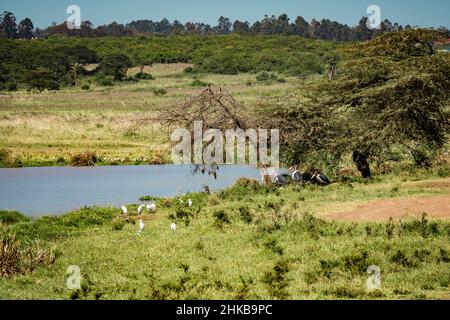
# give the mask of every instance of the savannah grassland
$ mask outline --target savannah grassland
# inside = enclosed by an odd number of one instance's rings
[[[450,221],[437,219],[433,212],[403,212],[388,220],[394,213],[389,208],[373,222],[353,218],[351,213],[370,201],[399,200],[412,202],[433,197],[448,197],[450,192],[448,153],[431,169],[416,169],[409,163],[374,168],[375,178],[367,180],[355,176],[355,170],[350,167],[348,173],[327,187],[289,185],[285,188],[264,186],[243,179],[227,190],[210,194],[205,192],[185,195],[182,200],[193,199],[195,205],[189,209],[177,199],[157,199],[157,212],[143,216],[147,227],[142,235],[137,237],[138,225],[124,222],[118,208],[83,208],[61,217],[44,217],[30,222],[18,213],[0,211],[1,250],[13,274],[0,278],[0,299],[450,299]],[[245,73],[234,75],[203,74],[195,76],[183,72],[187,64],[156,64],[145,71],[155,76],[154,80],[116,83],[114,87],[102,87],[84,77],[79,86],[54,92],[34,93],[21,90],[0,96],[0,148],[19,158],[22,166],[67,165],[71,156],[86,151],[95,152],[102,159],[99,164],[135,164],[164,162],[168,136],[156,122],[147,122],[141,126],[133,126],[143,118],[149,118],[180,100],[196,95],[209,83],[226,89],[247,108],[253,107],[261,98],[302,90],[305,79],[287,75],[269,83],[256,80],[255,74]],[[67,290],[67,268],[73,265],[81,267],[82,283],[80,290]],[[369,276],[367,270],[372,264],[380,267],[382,280],[380,289],[368,290],[366,283]],[[140,199],[135,199],[128,207],[133,214]],[[178,223],[176,234],[169,229],[172,222]],[[80,89],[85,84],[89,84],[89,90]],[[129,70],[130,74],[137,73],[138,68]]]
[[[140,237],[136,235],[137,225],[123,223],[118,220],[119,210],[112,208],[84,208],[59,218],[42,218],[32,222],[16,222],[3,227],[3,233],[13,233],[24,243],[33,244],[35,252],[46,248],[47,254],[40,256],[41,262],[33,265],[23,256],[22,262],[31,272],[0,279],[1,299],[449,299],[450,269],[450,223],[418,214],[413,217],[405,216],[403,220],[355,223],[329,219],[327,213],[351,209],[370,200],[385,199],[409,199],[449,194],[450,181],[438,177],[449,173],[441,169],[430,172],[418,170],[400,175],[386,175],[369,182],[355,178],[324,188],[312,186],[291,186],[281,189],[274,186],[260,186],[244,180],[227,190],[212,194],[200,193],[183,196],[185,203],[189,196],[195,201],[192,210],[180,204],[179,199],[159,199],[157,213],[144,215],[146,229]],[[71,265],[79,266],[83,277],[81,290],[68,290],[66,269]],[[381,268],[382,286],[377,290],[367,290],[366,283],[368,278],[367,267],[377,265]],[[178,222],[178,230],[173,234],[169,227],[172,221]]]
[[[165,131],[161,131],[157,122],[149,120],[142,125],[138,125],[140,119],[156,117],[157,113],[180,101],[197,95],[209,84],[226,88],[242,104],[251,105],[265,96],[290,92],[300,86],[302,80],[295,77],[281,77],[280,81],[258,83],[254,74],[224,75],[209,74],[196,76],[183,73],[188,64],[156,64],[151,67],[146,67],[145,72],[152,74],[156,79],[138,82],[123,82],[112,87],[98,86],[94,81],[82,80],[80,85],[74,88],[67,88],[60,91],[38,94],[25,91],[14,92],[0,97],[0,148],[9,151],[12,157],[20,157],[23,166],[66,165],[71,156],[87,151],[93,151],[107,163],[126,163],[130,164],[157,163],[170,161],[167,151],[169,134]],[[139,68],[131,68],[128,75],[137,74]],[[90,90],[81,90],[82,84],[89,84]]]

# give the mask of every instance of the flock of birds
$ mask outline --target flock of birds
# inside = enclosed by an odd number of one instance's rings
[[[305,172],[303,175],[298,169],[296,165],[290,168],[291,174],[281,174],[277,171],[273,171],[270,175],[266,167],[263,175],[262,173],[263,183],[271,183],[272,181],[270,177],[274,177],[274,182],[282,186],[286,186],[291,180],[294,182],[301,184],[308,182],[321,185],[329,185],[330,181],[325,175],[316,170],[308,172]],[[150,212],[155,212],[157,208],[156,202],[152,202],[148,204],[144,204],[140,205],[137,209],[137,213],[139,218],[138,222],[139,228],[136,235],[140,236],[145,229],[145,225],[142,218],[142,212],[146,209]],[[122,206],[121,209],[126,221],[129,222],[128,213],[128,209],[126,206]],[[173,222],[170,227],[171,231],[175,233],[177,230],[177,225]],[[188,208],[193,206],[193,200],[188,198],[187,203]],[[181,198],[179,203],[184,204],[184,202]],[[202,169],[199,166],[197,169],[198,170]],[[214,169],[214,173],[216,172]]]
[[[263,183],[270,183],[271,179],[269,178],[273,175],[275,183],[280,184],[278,185],[284,186],[288,185],[291,180],[296,183],[303,184],[307,182],[319,185],[325,186],[331,183],[329,179],[323,174],[317,170],[306,172],[302,174],[298,169],[298,166],[294,166],[290,168],[290,174],[280,174],[279,172],[275,171],[270,174],[266,168],[265,170],[265,174],[263,174]]]
[[[151,202],[151,203],[145,205],[145,204],[140,205],[137,209],[137,213],[139,218],[138,222],[139,228],[136,235],[140,236],[144,230],[145,229],[145,225],[142,218],[142,214],[145,209],[147,209],[149,213],[150,212],[155,212],[157,208],[157,206],[155,202]],[[121,208],[123,215],[124,216],[126,221],[128,222],[130,221],[128,215],[128,209],[124,204]],[[173,222],[170,227],[171,231],[175,233],[177,230],[177,225]],[[188,199],[187,203],[188,207],[192,207],[193,205],[193,201],[192,199]],[[182,205],[185,202],[182,200],[179,201]]]

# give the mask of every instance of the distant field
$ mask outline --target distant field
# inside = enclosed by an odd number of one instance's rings
[[[245,105],[250,106],[262,97],[291,91],[299,87],[302,81],[294,77],[282,77],[287,82],[259,83],[253,74],[225,75],[215,75],[209,74],[195,77],[203,83],[194,83],[194,77],[183,72],[190,64],[157,64],[152,67],[147,67],[145,71],[153,75],[156,79],[137,82],[124,82],[111,87],[99,87],[93,79],[86,78],[82,80],[79,86],[54,92],[34,93],[23,91],[9,93],[0,97],[0,149],[6,149],[14,155],[22,157],[24,165],[37,165],[54,164],[58,157],[69,157],[74,154],[86,151],[92,151],[105,158],[119,158],[131,162],[136,158],[153,158],[158,151],[164,150],[168,135],[160,130],[158,123],[153,123],[143,126],[131,134],[126,130],[144,114],[150,116],[184,98],[194,96],[203,90],[207,84],[224,87],[234,95],[237,100]],[[132,75],[138,72],[138,68],[131,68],[128,73]],[[90,90],[81,90],[82,84],[89,84]],[[163,89],[167,93],[158,95],[156,89]]]

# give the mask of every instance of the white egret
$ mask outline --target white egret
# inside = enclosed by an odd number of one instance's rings
[[[122,206],[121,209],[123,213],[124,217],[125,215],[125,219],[128,223],[129,221],[129,219],[127,215],[128,215],[128,210],[126,206]]]
[[[147,205],[147,210],[152,211],[152,212],[156,211],[156,203],[151,203]]]
[[[142,219],[139,219],[139,226],[138,235],[142,235],[141,234],[143,231],[145,227],[145,225]]]
[[[137,210],[138,215],[141,215],[142,211],[146,206],[144,205],[140,205]]]
[[[191,207],[192,207],[193,203],[192,199],[188,199],[188,206]]]
[[[177,226],[174,222],[173,224],[172,222],[171,227],[172,232],[174,232],[175,233],[177,229]]]

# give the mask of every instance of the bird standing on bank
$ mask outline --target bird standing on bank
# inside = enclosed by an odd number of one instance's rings
[[[290,170],[292,173],[292,175],[291,176],[293,181],[298,183],[301,184],[304,182],[303,176],[302,175],[298,169],[298,166],[296,165],[292,167],[291,166]]]
[[[139,219],[139,229],[137,234],[140,235],[141,235],[145,227],[145,225],[142,219]]]
[[[126,221],[129,222],[128,214],[128,210],[126,206],[122,206],[121,209]]]

